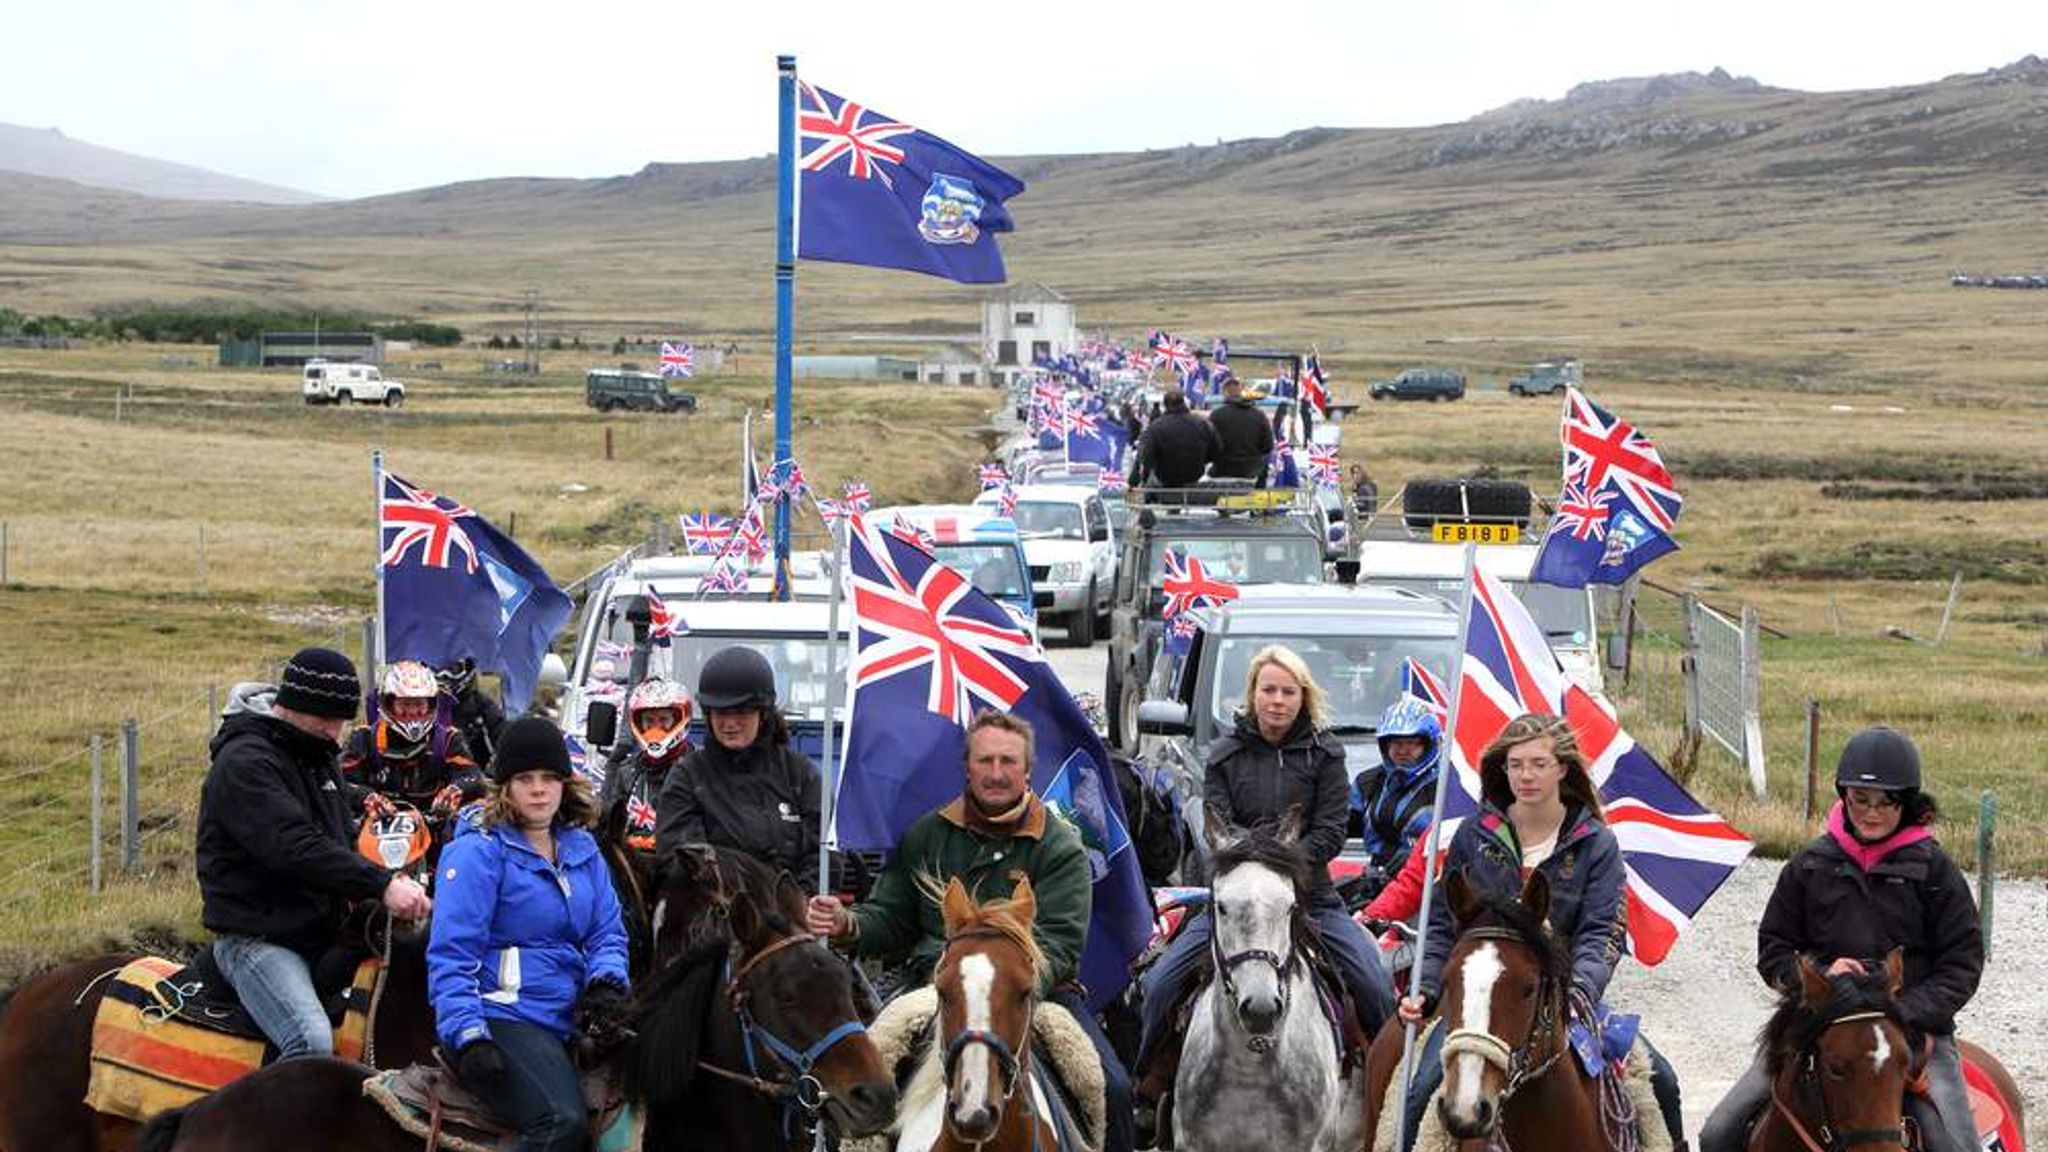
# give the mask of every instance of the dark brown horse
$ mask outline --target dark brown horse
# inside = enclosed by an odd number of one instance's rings
[[[100,1114],[85,1106],[94,1018],[113,975],[139,955],[115,952],[74,961],[32,977],[13,992],[0,1009],[0,1152],[124,1152],[135,1147],[138,1125],[120,1117]],[[389,934],[389,958],[370,1027],[373,1058],[381,1067],[398,1067],[427,1057],[434,1043],[426,989],[424,930],[402,930]],[[384,953],[389,919],[380,911],[356,921],[364,948]]]
[[[1444,964],[1439,1009],[1446,1035],[1443,1047],[1444,1074],[1437,1115],[1456,1140],[1492,1140],[1521,1152],[1604,1152],[1615,1145],[1602,1116],[1597,1083],[1585,1075],[1567,1048],[1569,959],[1544,926],[1551,896],[1546,876],[1537,871],[1530,876],[1518,900],[1480,898],[1459,873],[1449,877],[1447,893],[1456,924],[1464,926]],[[1367,1133],[1375,1132],[1400,1062],[1403,1030],[1397,1018],[1389,1021],[1375,1040],[1368,1059]]]
[[[670,960],[634,994],[632,1010],[637,1037],[613,1052],[627,1095],[644,1110],[646,1152],[712,1152],[809,1147],[819,1118],[851,1136],[876,1132],[893,1120],[896,1093],[853,1007],[849,968],[818,941],[796,929],[784,909],[801,908],[802,894],[792,882],[743,857],[745,868],[724,874],[734,885],[721,892],[707,891],[693,868],[671,870],[655,904],[696,907],[716,897],[731,936],[700,943]],[[420,1145],[360,1094],[367,1069],[338,1060],[305,1060],[269,1067],[151,1125],[143,1145],[145,1152],[250,1152],[277,1147],[280,1131],[289,1131],[296,1152],[405,1152]]]

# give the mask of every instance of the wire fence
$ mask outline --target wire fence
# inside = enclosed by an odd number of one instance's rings
[[[1695,772],[1703,739],[1710,737],[1747,771],[1752,791],[1762,797],[1766,779],[1761,717],[1761,622],[1754,608],[1744,606],[1733,616],[1709,607],[1695,595],[1644,583],[1631,585],[1616,600],[1611,634],[1617,636],[1623,657],[1616,662],[1619,679],[1610,681],[1611,692],[1641,731],[1676,731],[1678,740],[1669,754],[1669,766],[1682,782]]]

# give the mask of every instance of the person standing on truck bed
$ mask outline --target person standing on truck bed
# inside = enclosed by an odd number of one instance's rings
[[[1139,442],[1136,462],[1128,481],[1133,488],[1154,481],[1159,488],[1190,488],[1202,478],[1205,468],[1219,457],[1221,448],[1215,428],[1207,421],[1191,413],[1184,393],[1176,387],[1164,391],[1161,413],[1146,426]]]
[[[1213,476],[1253,479],[1262,488],[1266,482],[1269,459],[1275,444],[1274,430],[1265,416],[1245,394],[1243,382],[1233,375],[1225,377],[1222,386],[1223,404],[1211,412],[1209,422],[1221,448],[1212,469]]]

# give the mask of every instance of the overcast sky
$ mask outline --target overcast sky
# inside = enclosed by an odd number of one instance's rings
[[[1820,91],[1891,86],[1991,68],[2048,49],[2048,2],[1968,0],[1244,0],[1026,0],[1015,4],[823,3],[810,0],[497,0],[92,0],[11,5],[0,55],[0,119],[103,145],[329,195],[358,196],[472,179],[521,175],[588,177],[629,173],[649,162],[724,159],[771,153],[775,140],[775,54],[793,52],[806,79],[985,154],[1126,150],[1279,134],[1303,126],[1384,127],[1453,122],[1521,97],[1556,98],[1580,81],[1719,67],[1777,86]]]

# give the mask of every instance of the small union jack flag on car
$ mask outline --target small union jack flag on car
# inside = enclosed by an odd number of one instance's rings
[[[846,483],[843,487],[843,496],[845,505],[855,512],[866,512],[871,508],[873,496],[869,486],[865,481],[854,480]]]
[[[649,640],[657,646],[668,647],[676,636],[687,631],[679,614],[669,607],[655,588],[650,586],[645,590],[650,618]]]
[[[721,594],[726,595],[743,595],[749,591],[749,579],[744,564],[735,557],[726,556],[718,559],[702,579],[699,588],[699,595]]]
[[[937,542],[936,537],[930,530],[898,513],[888,530],[894,536],[929,552],[936,548]]]
[[[679,519],[685,553],[718,555],[731,542],[734,532],[734,524],[730,518],[715,513],[705,512],[698,514],[682,514]]]
[[[978,466],[977,472],[980,485],[983,491],[1000,488],[1009,482],[1009,474],[1001,464],[985,463]]]
[[[1169,548],[1163,555],[1164,570],[1161,587],[1167,598],[1161,616],[1169,620],[1198,608],[1216,605],[1240,597],[1239,589],[1230,582],[1209,576],[1199,558]]]

